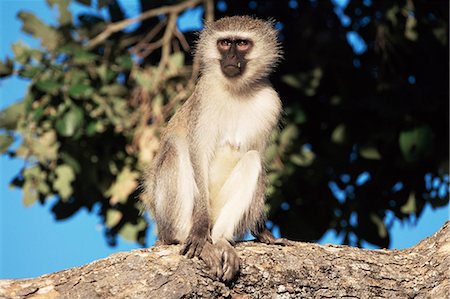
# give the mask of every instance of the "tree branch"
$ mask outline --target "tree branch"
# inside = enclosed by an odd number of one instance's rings
[[[241,242],[236,247],[242,262],[240,276],[233,285],[225,285],[211,277],[204,268],[204,264],[196,259],[188,259],[178,254],[179,246],[161,246],[115,254],[87,265],[58,272],[31,279],[11,280],[0,280],[0,297],[13,298],[187,298],[339,298],[347,297],[356,298],[449,298],[450,282],[450,221],[440,231],[411,248],[404,250],[367,250],[343,246],[310,244],[297,242],[292,246],[284,247],[251,242]]]
[[[177,15],[188,8],[196,6],[203,2],[210,2],[207,0],[187,0],[175,5],[168,6],[164,6],[147,11],[143,13],[138,16],[114,23],[107,25],[106,29],[89,42],[86,46],[89,50],[93,48],[101,43],[113,34],[135,23],[146,19],[165,14],[173,14]]]

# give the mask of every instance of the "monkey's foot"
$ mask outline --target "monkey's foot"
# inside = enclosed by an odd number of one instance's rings
[[[220,279],[222,277],[223,273],[222,267],[221,254],[217,248],[212,244],[210,242],[206,242],[203,247],[203,249],[200,256],[200,259],[203,260],[209,269],[209,273],[214,276]]]
[[[283,238],[275,238],[269,230],[265,229],[264,231],[257,236],[256,237],[259,242],[271,245],[291,246],[293,246],[292,240],[291,242],[290,240]]]
[[[232,281],[236,278],[239,271],[240,265],[240,261],[238,256],[235,250],[227,240],[223,239],[215,243],[218,249],[221,254],[222,268],[222,276],[219,278],[226,283],[230,283]]]

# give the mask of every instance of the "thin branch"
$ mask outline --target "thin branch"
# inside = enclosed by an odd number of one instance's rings
[[[184,51],[188,52],[190,49],[190,47],[186,39],[182,33],[176,28],[175,27],[174,35],[179,41],[181,45],[182,46]]]
[[[214,1],[212,0],[204,0],[205,12],[205,20],[208,22],[212,22],[214,19]]]
[[[166,28],[164,35],[162,39],[163,43],[162,46],[160,63],[159,63],[157,75],[159,77],[162,73],[164,68],[165,68],[169,61],[170,56],[171,42],[173,33],[176,27],[177,15],[177,13],[171,13],[169,16]]]
[[[130,25],[143,20],[160,15],[167,14],[174,14],[176,15],[182,11],[186,10],[188,8],[193,7],[205,1],[206,6],[211,4],[208,4],[209,0],[188,0],[178,4],[169,6],[165,6],[149,10],[133,18],[128,19],[114,23],[108,25],[105,30],[89,42],[86,46],[89,50],[93,48],[101,43],[109,37],[116,32],[120,31]]]
[[[153,28],[147,33],[145,37],[138,42],[131,50],[132,52],[136,53],[143,50],[147,47],[149,42],[159,33],[166,24],[168,20],[162,20]]]
[[[149,55],[155,50],[163,46],[164,42],[164,38],[159,39],[159,40],[149,44],[139,53],[135,51],[133,52],[141,58],[143,58]]]

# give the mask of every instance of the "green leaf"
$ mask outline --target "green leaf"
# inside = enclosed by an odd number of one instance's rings
[[[294,120],[297,124],[302,124],[306,123],[308,119],[306,114],[304,110],[299,108],[299,109],[296,110]]]
[[[36,82],[35,85],[38,89],[44,92],[52,95],[56,95],[58,92],[61,86],[61,84],[56,81],[52,80],[53,79],[50,79],[46,80],[41,80]]]
[[[82,127],[84,122],[84,114],[82,109],[76,106],[71,106],[70,110],[67,111],[62,118],[58,119],[56,123],[56,128],[59,134],[63,136],[68,137],[75,135]]]
[[[136,80],[138,84],[144,91],[149,92],[154,88],[155,78],[154,74],[156,69],[157,68],[148,68],[141,71],[137,70],[134,74]]]
[[[115,96],[119,97],[124,95],[128,92],[127,88],[122,85],[118,84],[111,84],[113,85],[108,85],[102,86],[101,90],[100,88],[100,93],[103,94],[111,96]]]
[[[441,22],[440,26],[433,28],[432,32],[436,39],[440,42],[442,46],[446,46],[448,42],[447,26],[445,22]]]
[[[71,184],[74,180],[75,179],[75,175],[73,169],[69,166],[65,164],[61,165],[59,165],[55,170],[56,178],[53,183],[53,187],[58,193],[63,200],[66,200],[72,195],[73,191]]]
[[[144,219],[140,218],[139,218],[136,225],[128,222],[119,230],[119,233],[125,240],[134,242],[138,241],[139,233],[145,230],[147,226],[147,225]]]
[[[0,128],[2,128],[8,130],[13,130],[17,128],[17,124],[21,117],[25,112],[25,105],[24,101],[23,101],[13,104],[1,111],[0,112]]]
[[[281,80],[286,84],[294,88],[299,89],[307,96],[312,96],[316,94],[316,91],[322,79],[323,75],[323,69],[317,67],[308,71],[295,74],[289,74],[282,76]]]
[[[278,152],[278,148],[276,144],[270,144],[266,149],[265,153],[265,157],[266,161],[272,161],[274,159]]]
[[[21,29],[25,32],[30,34],[41,40],[41,45],[51,51],[56,49],[61,41],[63,40],[63,37],[58,31],[42,22],[39,18],[32,14],[27,12],[22,11],[18,13],[18,17],[22,20],[23,24]]]
[[[69,166],[73,169],[76,174],[80,173],[81,169],[80,163],[73,157],[69,154],[65,152],[60,152],[59,155],[62,160],[63,160],[64,164],[68,165]]]
[[[40,106],[34,110],[33,113],[33,118],[35,121],[39,121],[42,117],[44,113],[44,107]]]
[[[412,214],[416,212],[417,211],[416,198],[414,193],[412,192],[411,192],[406,203],[400,208],[400,211],[404,214]]]
[[[291,155],[290,159],[292,163],[293,163],[299,166],[306,167],[310,166],[314,161],[316,157],[315,153],[308,148],[304,146],[302,146],[300,153]]]
[[[433,138],[433,131],[428,125],[415,127],[411,130],[407,130],[400,133],[399,140],[399,145],[402,153],[404,157],[407,162],[414,162],[420,159],[426,155],[432,150]]]
[[[93,94],[93,90],[90,85],[81,83],[80,84],[76,84],[71,86],[70,87],[68,90],[69,95],[74,98],[78,99],[79,98],[85,98],[90,96]]]
[[[410,40],[413,41],[417,41],[418,37],[418,33],[416,29],[417,25],[417,21],[415,17],[411,14],[408,14],[408,15],[405,26],[405,37]]]
[[[10,146],[14,141],[14,138],[10,135],[0,134],[0,153],[3,153],[7,151]]]
[[[378,235],[381,239],[385,239],[387,236],[387,230],[385,225],[382,219],[377,215],[373,213],[371,213],[370,216],[370,220],[375,224],[378,229]]]
[[[133,64],[133,62],[131,56],[127,55],[123,55],[125,56],[121,56],[116,59],[116,63],[118,63],[123,69],[124,70],[129,70],[132,68]],[[184,56],[183,58],[183,64],[184,62]]]
[[[56,132],[53,129],[42,134],[37,138],[33,139],[33,141],[30,145],[32,152],[38,160],[43,163],[47,163],[50,161],[54,161],[58,158],[58,154],[59,144],[57,140]]]
[[[331,136],[331,140],[335,143],[340,144],[344,143],[346,135],[346,128],[344,124],[340,124],[334,129]]]
[[[97,69],[97,72],[103,83],[108,83],[112,81],[116,76],[116,72],[112,71],[109,66],[105,64],[101,64]]]
[[[44,194],[48,194],[49,189],[46,183],[45,184],[46,173],[41,170],[38,166],[33,166],[25,169],[24,168],[23,175],[25,182],[23,186],[24,195],[23,202],[25,206],[29,206],[36,202],[38,198],[39,192],[42,190]]]
[[[97,132],[97,122],[96,122],[93,121],[89,123],[86,129],[86,135],[88,136],[92,136],[96,134]]]
[[[381,155],[378,150],[374,147],[361,147],[361,150],[360,148],[359,153],[363,158],[371,160],[379,160],[382,158]]]
[[[132,171],[129,167],[125,167],[118,175],[115,181],[107,192],[107,196],[111,196],[110,200],[110,204],[113,205],[120,202],[125,203],[131,193],[135,190],[138,185],[138,179],[139,175],[136,171]]]
[[[123,217],[123,216],[122,212],[116,209],[108,209],[106,213],[105,225],[109,228],[112,228],[116,226],[120,221]]]
[[[38,197],[38,193],[36,189],[30,181],[25,181],[25,182],[22,188],[23,188],[23,204],[27,207],[32,205],[37,201]]]
[[[296,125],[288,125],[280,134],[280,145],[282,148],[286,147],[291,144],[292,140],[293,140],[297,137],[299,133],[298,129]]]
[[[286,84],[292,87],[296,88],[300,88],[302,85],[300,81],[295,75],[290,74],[282,76],[282,81]]]
[[[13,52],[15,56],[15,60],[19,63],[22,64],[26,64],[30,58],[29,47],[22,42],[23,41],[19,41],[17,42],[12,44],[11,47]]]
[[[23,68],[19,70],[19,75],[24,78],[34,79],[32,78],[34,78],[45,70],[45,68],[44,67],[40,65],[34,66],[30,64],[26,64]]]
[[[90,64],[97,60],[98,58],[98,56],[86,50],[78,49],[80,50],[75,51],[75,54],[73,59],[74,63],[79,64]]]
[[[14,62],[12,59],[8,58],[5,61],[5,62],[0,61],[0,78],[4,77],[9,76],[13,73],[14,67]]]
[[[396,26],[398,22],[397,17],[397,16],[400,11],[400,9],[398,5],[394,5],[386,11],[386,19],[387,19],[392,22],[393,25]]]
[[[59,14],[59,22],[62,26],[71,24],[72,22],[72,15],[68,9],[69,5],[71,1],[69,0],[47,0],[47,2],[50,6],[54,6],[55,4],[58,6]]]
[[[184,66],[185,57],[183,52],[179,51],[181,52],[176,52],[170,56],[169,60],[169,64],[173,67],[175,68],[179,68]]]
[[[64,83],[71,86],[79,84],[87,85],[86,84],[90,85],[89,82],[90,82],[89,77],[88,71],[85,67],[84,69],[73,68],[64,73]]]

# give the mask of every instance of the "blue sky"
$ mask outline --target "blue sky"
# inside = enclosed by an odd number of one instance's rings
[[[0,278],[18,278],[31,277],[84,264],[120,251],[127,251],[138,247],[139,245],[120,240],[117,247],[112,248],[106,245],[103,235],[100,219],[94,213],[90,214],[84,209],[66,221],[54,221],[50,211],[51,201],[42,206],[38,204],[27,208],[22,205],[22,195],[20,189],[10,189],[9,183],[14,175],[18,172],[23,163],[23,161],[0,156]],[[0,0],[0,59],[4,59],[6,55],[12,56],[10,45],[18,40],[22,40],[29,45],[37,46],[38,42],[20,32],[21,25],[16,16],[18,11],[26,10],[34,13],[44,20],[51,21],[56,20],[57,12],[49,9],[45,1],[37,0]],[[412,246],[422,239],[434,233],[449,217],[449,208],[443,208],[433,211],[428,205],[423,215],[415,225],[401,223],[395,220],[392,232],[392,248],[404,248]],[[26,89],[27,82],[14,78],[0,81],[0,110],[23,97]],[[178,25],[198,27],[199,15],[197,11],[181,21]],[[319,243],[332,243],[339,244],[342,238],[329,231]],[[127,8],[127,12],[136,13],[138,10],[137,1],[121,1]],[[71,5],[71,10],[74,14],[86,8],[79,5]],[[148,240],[154,240],[153,233],[149,231]]]

